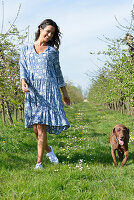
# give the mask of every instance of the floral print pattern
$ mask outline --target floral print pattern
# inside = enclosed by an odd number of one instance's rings
[[[55,134],[59,134],[61,131],[65,130],[70,127],[70,125],[66,117],[64,110],[60,91],[60,87],[66,86],[65,85],[64,81],[59,62],[59,52],[54,47],[48,46],[46,50],[42,54],[37,54],[34,48],[33,44],[22,46],[21,53],[19,62],[20,66],[20,79],[25,78],[28,85],[29,93],[25,93],[25,128],[31,128],[33,124],[47,124],[47,132]]]

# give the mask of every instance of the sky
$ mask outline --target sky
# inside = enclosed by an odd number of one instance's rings
[[[133,9],[134,0],[113,0],[109,1],[105,0],[42,0],[4,0],[4,24],[3,33],[7,31],[9,26],[9,20],[12,24],[15,18],[20,4],[21,4],[21,8],[17,19],[15,24],[16,24],[19,30],[22,30],[29,26],[29,38],[30,42],[34,42],[34,36],[38,26],[43,20],[49,18],[54,20],[60,28],[62,35],[61,45],[59,50],[60,52],[60,63],[61,67],[64,77],[65,81],[70,81],[76,86],[81,86],[84,94],[91,85],[91,78],[103,65],[104,60],[100,60],[95,56],[91,56],[89,52],[97,52],[101,50],[105,50],[107,48],[107,44],[103,40],[104,36],[108,37],[112,39],[120,37],[124,37],[125,33],[117,28],[118,23],[115,18],[116,17],[121,24],[125,25],[129,23],[132,7]],[[2,0],[0,2],[0,30],[2,23]]]

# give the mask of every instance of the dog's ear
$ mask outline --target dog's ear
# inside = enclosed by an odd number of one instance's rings
[[[127,132],[129,136],[129,129],[127,127]]]
[[[115,128],[113,128],[112,132],[115,134]]]
[[[129,142],[129,138],[130,138],[129,134],[129,130],[130,129],[126,128],[126,134],[125,139],[126,137],[127,142]]]

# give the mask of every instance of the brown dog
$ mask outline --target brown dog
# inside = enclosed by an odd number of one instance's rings
[[[129,129],[125,126],[123,124],[119,124],[114,127],[112,132],[110,136],[111,151],[115,167],[116,166],[117,166],[116,158],[116,154],[115,153],[117,149],[118,153],[118,154],[122,161],[121,166],[125,165],[127,161],[128,157],[128,150],[129,134]],[[125,155],[124,159],[123,160],[123,155]]]

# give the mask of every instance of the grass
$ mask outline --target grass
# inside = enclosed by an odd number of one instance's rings
[[[84,200],[130,200],[134,199],[134,152],[134,121],[133,117],[107,110],[98,105],[92,105],[88,103],[81,103],[65,108],[66,114],[71,126],[68,130],[63,132],[59,136],[52,135],[48,135],[48,141],[53,147],[55,152],[59,159],[60,163],[59,165],[51,165],[45,155],[44,156],[43,164],[44,168],[43,170],[34,170],[36,162],[37,150],[36,140],[32,129],[24,129],[24,123],[15,122],[14,126],[3,126],[1,122],[0,135],[0,149],[1,153],[0,158],[0,199],[5,200]],[[118,159],[118,168],[114,167],[110,149],[110,133],[113,127],[118,123],[122,123],[129,127],[131,138],[129,144],[129,159],[126,166],[122,167],[120,165],[121,163]]]

